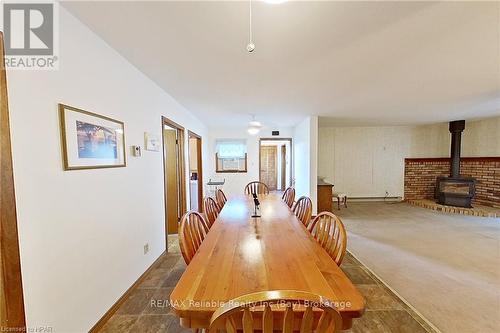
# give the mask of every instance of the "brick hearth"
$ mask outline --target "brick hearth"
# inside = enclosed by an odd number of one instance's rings
[[[407,158],[405,162],[404,189],[404,196],[406,200],[433,199],[436,177],[441,176],[449,176],[450,172],[450,158]],[[477,182],[476,187],[476,196],[473,202],[479,204],[492,207],[500,208],[500,157],[476,157],[472,158],[462,158],[460,163],[461,167],[461,175],[476,178]]]

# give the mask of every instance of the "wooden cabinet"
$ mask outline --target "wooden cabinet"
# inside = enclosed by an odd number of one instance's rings
[[[327,211],[331,212],[333,203],[332,204],[333,196],[333,184],[325,182],[324,180],[318,180],[317,187],[317,212],[319,213],[323,211]]]

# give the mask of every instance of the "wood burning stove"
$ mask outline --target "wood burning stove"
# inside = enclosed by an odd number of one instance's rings
[[[475,179],[463,177],[456,178],[450,177],[437,177],[435,193],[435,198],[439,204],[447,205],[470,208],[472,207],[472,200],[475,195]]]
[[[436,177],[435,198],[439,204],[471,208],[472,200],[475,195],[475,186],[476,180],[473,178],[460,176],[460,164],[461,142],[461,136],[462,132],[465,128],[465,120],[458,121],[453,121],[449,123],[449,130],[451,134],[451,154],[450,177]]]

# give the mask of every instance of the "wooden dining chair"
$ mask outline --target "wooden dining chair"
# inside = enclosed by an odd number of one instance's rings
[[[204,200],[204,212],[207,218],[208,226],[210,228],[211,228],[218,216],[221,210],[220,206],[218,205],[214,199],[210,197],[206,197]]]
[[[312,211],[312,202],[310,198],[305,196],[303,196],[299,198],[295,204],[292,209],[297,218],[304,224],[307,228],[311,221]]]
[[[246,195],[250,195],[254,193],[257,194],[269,194],[269,190],[268,186],[264,183],[259,181],[252,181],[245,186],[245,193]]]
[[[341,220],[336,216],[330,212],[320,212],[311,223],[308,228],[312,235],[326,251],[335,262],[340,265],[346,252],[347,236],[345,228]]]
[[[196,253],[202,242],[205,238],[209,231],[209,228],[204,218],[200,213],[194,211],[190,211],[183,215],[180,223],[179,234],[179,243],[181,252],[186,264],[189,264],[192,259]]]
[[[220,208],[222,209],[227,201],[227,198],[224,193],[221,189],[217,189],[215,195],[216,201]]]
[[[295,196],[295,189],[292,187],[288,187],[283,194],[282,199],[290,208],[292,207],[294,202]]]
[[[342,317],[336,309],[333,302],[321,296],[307,292],[286,290],[260,292],[244,295],[230,301],[215,311],[211,318],[209,333],[216,333],[220,330],[229,333],[241,332],[246,333],[260,332],[265,333],[281,332],[286,333],[298,332],[303,333],[324,333],[339,332],[342,326]]]

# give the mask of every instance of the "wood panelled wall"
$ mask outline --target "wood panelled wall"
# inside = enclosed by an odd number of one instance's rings
[[[450,157],[450,135],[447,122],[437,124],[416,126],[344,127],[319,127],[319,134],[318,175],[326,177],[335,184],[335,190],[347,193],[351,197],[384,197],[386,191],[392,196],[404,196],[404,158],[433,158]],[[493,117],[475,121],[466,121],[466,128],[462,137],[462,156],[474,157],[493,156],[500,156],[500,117]]]

